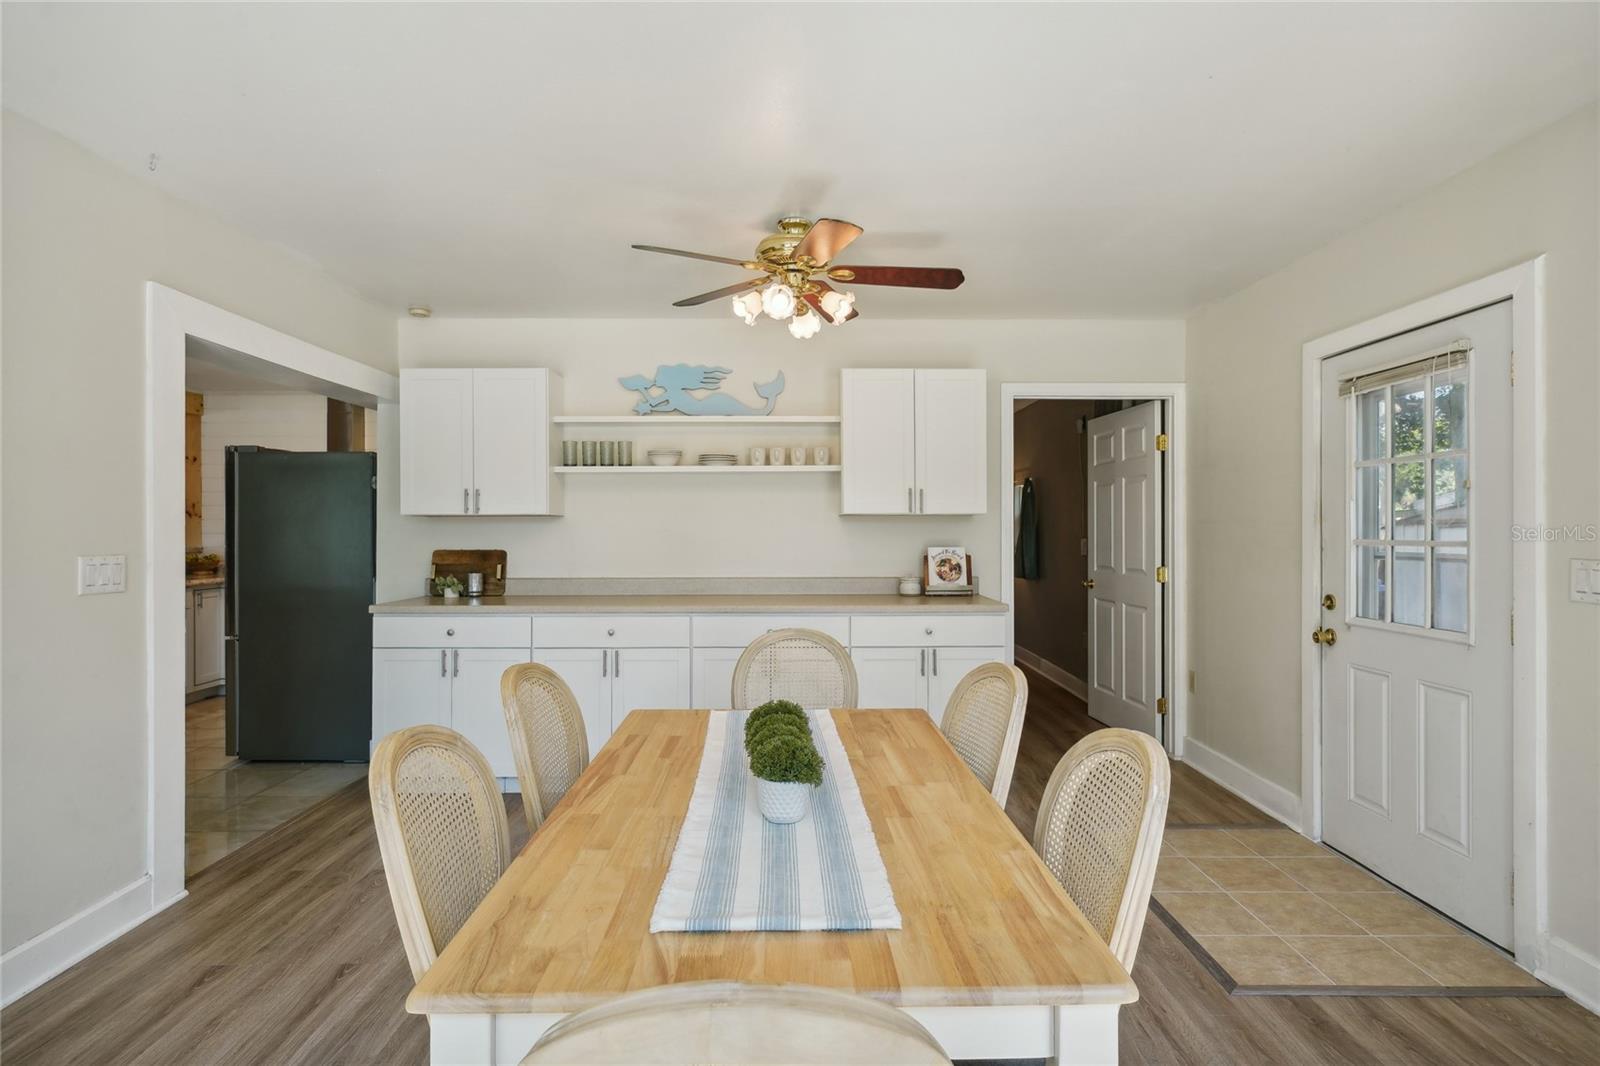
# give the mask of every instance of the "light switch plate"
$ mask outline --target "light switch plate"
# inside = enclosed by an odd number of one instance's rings
[[[105,555],[101,556],[77,556],[77,594],[90,595],[126,592],[126,555]]]
[[[1600,604],[1600,559],[1570,559],[1570,574],[1569,597],[1573,602]]]

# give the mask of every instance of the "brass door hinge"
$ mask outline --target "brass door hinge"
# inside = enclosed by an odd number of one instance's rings
[[[1167,697],[1159,697],[1156,703],[1157,714],[1163,716],[1168,714],[1169,705]]]
[[[1157,435],[1155,443],[1157,452],[1164,452],[1168,450],[1169,444],[1169,436],[1165,432]]]
[[[1163,584],[1168,581],[1168,570],[1166,566],[1162,565],[1157,567],[1156,572],[1156,579],[1157,583]]]

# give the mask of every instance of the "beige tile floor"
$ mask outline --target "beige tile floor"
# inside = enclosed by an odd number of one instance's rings
[[[1155,881],[1155,899],[1240,987],[1353,986],[1380,988],[1541,988],[1545,987],[1499,951],[1337,854],[1287,829],[1262,828],[1176,829],[1166,831]]]
[[[186,876],[191,876],[366,774],[366,764],[322,763],[251,763],[225,755],[224,699],[217,698],[193,703],[186,708]]]

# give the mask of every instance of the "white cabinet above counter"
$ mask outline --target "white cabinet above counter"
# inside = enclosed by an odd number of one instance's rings
[[[970,369],[848,369],[841,371],[841,452],[842,474],[841,511],[845,514],[933,515],[978,514],[987,512],[988,439],[986,426],[987,392],[985,371]]]

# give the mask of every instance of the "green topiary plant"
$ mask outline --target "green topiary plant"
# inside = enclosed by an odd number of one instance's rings
[[[801,738],[785,732],[761,740],[750,753],[751,772],[758,778],[771,782],[792,782],[809,784],[815,787],[822,784],[823,759],[809,738]]]
[[[764,703],[750,712],[745,723],[745,736],[747,745],[756,728],[765,720],[775,715],[789,716],[801,724],[806,722],[805,710],[792,701],[779,699]]]
[[[807,724],[798,722],[788,715],[773,715],[758,724],[757,728],[747,736],[745,744],[747,753],[765,740],[778,735],[790,735],[811,743],[812,737]]]

